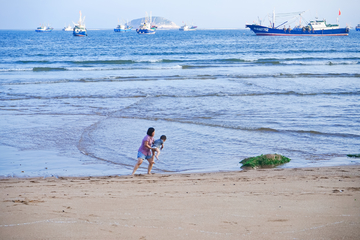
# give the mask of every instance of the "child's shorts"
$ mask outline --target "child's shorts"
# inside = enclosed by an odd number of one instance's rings
[[[156,151],[160,152],[160,147],[153,147],[151,148],[156,148]]]

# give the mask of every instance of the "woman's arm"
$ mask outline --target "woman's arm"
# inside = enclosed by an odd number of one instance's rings
[[[150,143],[149,145],[149,141],[145,141],[145,142],[144,146],[149,149],[152,149]]]

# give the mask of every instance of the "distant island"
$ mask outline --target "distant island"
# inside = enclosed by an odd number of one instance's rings
[[[168,30],[175,29],[179,29],[179,26],[178,26],[173,22],[165,18],[156,16],[153,16],[152,19],[152,24],[157,26],[158,28],[156,29],[170,29]],[[145,18],[138,18],[140,19],[135,19],[128,23],[128,25],[129,25],[136,29],[137,28],[142,24],[145,22]]]

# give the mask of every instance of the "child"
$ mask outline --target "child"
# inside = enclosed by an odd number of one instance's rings
[[[163,144],[166,140],[166,136],[164,135],[162,135],[159,140],[154,141],[153,145],[151,146],[152,148],[152,152],[154,156],[155,156],[157,160],[159,160],[158,157],[160,153],[160,150],[162,150],[164,146]],[[155,153],[156,151],[156,155]]]

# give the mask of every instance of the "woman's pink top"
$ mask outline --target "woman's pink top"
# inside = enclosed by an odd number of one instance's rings
[[[151,155],[151,150],[146,147],[145,148],[145,143],[147,140],[150,146],[153,144],[154,140],[154,138],[148,135],[147,135],[143,138],[142,143],[138,151],[142,152],[145,156]]]

